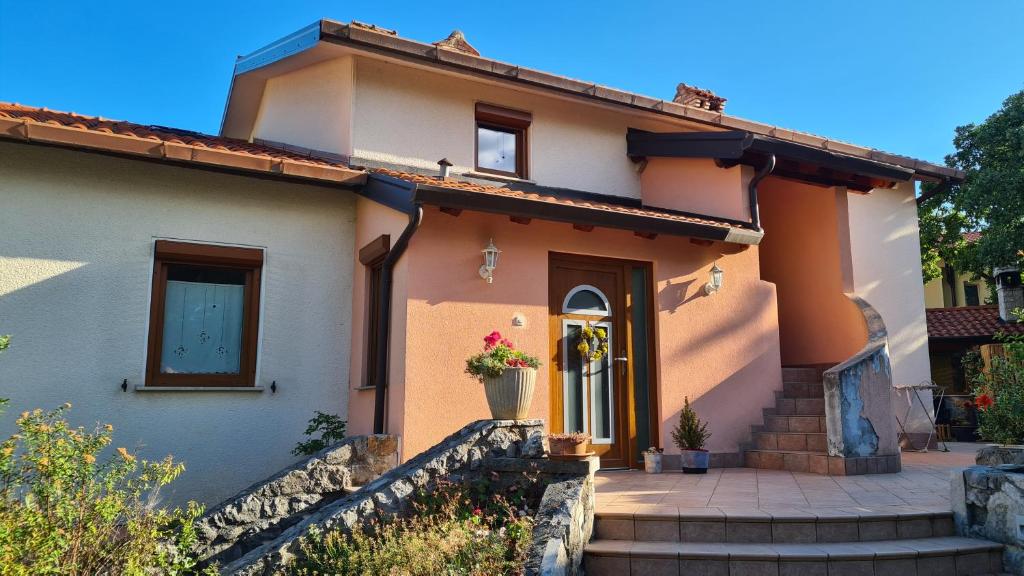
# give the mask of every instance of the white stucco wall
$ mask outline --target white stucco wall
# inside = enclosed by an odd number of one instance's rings
[[[344,155],[351,155],[352,137],[353,84],[355,70],[353,57],[347,56],[319,63],[267,80],[253,132],[253,138],[285,143]]]
[[[894,189],[877,189],[866,195],[849,193],[848,199],[854,291],[877,309],[882,316],[888,331],[894,384],[916,384],[930,379],[930,370],[920,256],[916,204],[912,183],[905,183]],[[930,425],[915,399],[908,430],[927,433]],[[907,408],[906,397],[894,393],[894,410],[901,420]],[[926,406],[931,407],[931,393],[925,391],[921,396]]]
[[[16,414],[33,407],[50,408],[72,401],[71,421],[89,427],[101,422],[114,424],[114,445],[137,449],[145,459],[172,454],[188,465],[184,476],[169,487],[171,500],[196,499],[211,504],[294,461],[290,453],[314,410],[346,415],[352,285],[354,201],[348,192],[20,144],[0,143],[0,332],[13,334],[12,348],[0,358],[0,397],[11,397],[9,412],[0,417],[0,435],[10,435]],[[279,392],[135,392],[144,377],[154,237],[264,247],[265,255],[257,383],[266,387],[276,380]],[[129,381],[128,393],[119,389],[123,378]]]

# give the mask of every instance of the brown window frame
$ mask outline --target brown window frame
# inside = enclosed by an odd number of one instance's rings
[[[155,240],[154,261],[146,376],[146,387],[255,387],[255,382],[259,324],[260,294],[263,259],[263,249],[235,247],[165,240]],[[242,334],[239,369],[239,374],[169,374],[160,372],[167,278],[169,265],[187,265],[220,267],[240,270],[245,273],[245,280]]]
[[[384,234],[369,243],[359,250],[359,262],[365,266],[366,282],[365,338],[364,355],[364,366],[361,387],[366,388],[376,388],[378,379],[376,362],[380,323],[381,307],[380,281],[384,262],[390,250],[390,235]]]
[[[525,112],[477,102],[475,110],[474,146],[474,169],[478,172],[522,179],[528,179],[528,129],[532,122],[532,114]],[[514,134],[516,138],[516,170],[512,172],[481,167],[479,161],[479,128],[485,128]]]

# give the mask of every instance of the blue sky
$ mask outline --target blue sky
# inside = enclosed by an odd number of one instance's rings
[[[662,98],[671,98],[678,81],[708,88],[729,99],[728,113],[937,162],[949,151],[955,126],[980,121],[996,110],[1007,95],[1024,89],[1024,6],[1018,0],[990,1],[919,0],[692,2],[483,2],[291,1],[57,2],[0,0],[0,100],[209,132],[218,130],[234,59],[323,17],[375,23],[417,40],[437,41],[458,27],[485,56]]]

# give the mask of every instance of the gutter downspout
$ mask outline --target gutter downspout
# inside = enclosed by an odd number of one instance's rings
[[[758,184],[774,170],[776,163],[776,158],[775,154],[770,154],[763,165],[759,168],[754,176],[748,185],[749,206],[751,222],[752,227],[756,230],[762,230],[760,222],[757,188]]]
[[[422,220],[423,210],[421,204],[414,204],[409,216],[409,222],[384,260],[381,267],[380,292],[380,311],[377,332],[375,367],[377,378],[375,389],[374,418],[373,433],[378,434],[385,434],[386,390],[389,380],[389,349],[391,318],[393,267],[405,251],[411,238],[418,228]]]

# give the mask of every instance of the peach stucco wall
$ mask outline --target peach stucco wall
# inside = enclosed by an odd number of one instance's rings
[[[750,167],[738,166],[727,169],[719,167],[710,159],[678,158],[649,158],[646,166],[641,174],[641,197],[645,205],[716,216],[749,222],[750,216],[747,185],[754,173]]]
[[[372,432],[375,396],[375,389],[362,387],[364,383],[365,344],[367,332],[367,280],[366,269],[358,260],[358,250],[384,233],[389,235],[393,246],[408,223],[408,217],[404,214],[367,199],[359,197],[356,202],[356,224],[353,280],[352,335],[349,387],[348,434],[366,434]],[[390,349],[393,356],[389,374],[391,386],[388,391],[388,411],[386,421],[389,432],[402,435],[404,420],[401,409],[404,392],[404,360],[406,323],[407,259],[403,257],[396,264],[393,277],[392,322]]]
[[[662,236],[646,241],[629,232],[612,230],[576,231],[569,225],[534,220],[530,225],[515,224],[503,216],[464,212],[457,219],[428,207],[421,228],[413,238],[405,258],[409,273],[407,323],[405,354],[405,382],[399,383],[404,391],[404,456],[414,455],[470,421],[489,416],[481,385],[463,372],[464,358],[481,348],[483,335],[497,329],[550,364],[548,313],[548,254],[552,251],[631,259],[652,262],[656,284],[656,359],[660,406],[654,414],[659,420],[661,444],[673,452],[669,434],[687,394],[712,431],[711,451],[736,452],[738,442],[749,436],[749,425],[761,422],[761,409],[772,404],[774,391],[782,388],[774,286],[759,279],[756,246],[741,250],[718,243],[703,248],[685,238]],[[502,251],[494,282],[489,286],[478,275],[482,248],[491,237]],[[548,370],[540,370],[531,416],[549,418]],[[711,298],[700,291],[715,260],[725,271],[724,290]],[[512,317],[518,313],[526,317],[525,327],[512,328]]]
[[[837,363],[853,355],[866,343],[867,331],[863,317],[855,305],[843,294],[852,291],[846,208],[845,189],[819,187],[776,178],[768,178],[759,185],[760,214],[765,235],[760,246],[762,278],[777,285],[783,364],[790,365]]]

